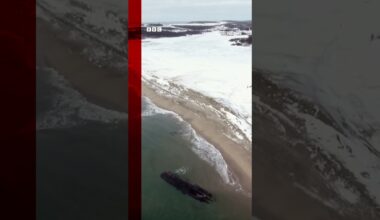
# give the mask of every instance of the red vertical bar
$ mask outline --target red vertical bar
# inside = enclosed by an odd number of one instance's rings
[[[141,220],[141,0],[129,0],[128,11],[128,136],[128,151],[129,193],[129,211],[128,209],[129,220]]]
[[[0,219],[35,219],[35,186],[35,154],[36,150],[35,141],[35,30],[35,0],[25,0],[23,1],[3,1],[1,6],[0,21],[0,55],[1,81],[0,90],[1,106],[0,110],[1,120],[0,144],[1,148],[0,157],[0,172],[1,198]]]

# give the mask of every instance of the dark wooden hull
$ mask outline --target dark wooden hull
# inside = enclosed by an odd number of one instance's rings
[[[168,183],[173,186],[184,194],[189,196],[201,202],[208,203],[209,203],[214,200],[213,199],[213,195],[201,187],[195,184],[192,184],[180,178],[177,174],[170,172],[164,172],[159,176]]]

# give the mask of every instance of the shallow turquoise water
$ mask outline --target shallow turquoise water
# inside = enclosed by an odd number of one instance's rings
[[[121,120],[116,123],[107,123],[99,121],[86,120],[73,113],[68,119],[76,124],[68,127],[60,126],[37,131],[37,219],[76,219],[80,220],[85,219],[127,219],[128,213],[128,143],[128,129],[126,120]],[[241,220],[250,218],[250,199],[224,183],[216,170],[192,151],[193,144],[182,134],[185,132],[183,123],[173,116],[159,114],[143,118],[142,156],[143,220],[207,220]],[[203,204],[181,193],[160,178],[161,171],[175,171],[179,169],[185,170],[183,177],[203,187],[215,195],[216,202],[209,204]],[[52,86],[45,78],[48,74],[40,74],[37,78],[37,118],[43,118],[49,113],[58,97],[66,94],[57,87]],[[62,109],[66,114],[70,109]],[[56,112],[58,117],[62,113]]]
[[[157,219],[162,220],[172,220],[176,219],[187,220],[205,220],[250,219],[250,199],[241,192],[236,191],[236,188],[226,185],[215,169],[197,155],[191,150],[192,144],[189,140],[182,135],[184,131],[182,122],[170,115],[164,115],[163,114],[143,117],[142,164],[143,218],[145,220]],[[215,196],[216,201],[210,204],[201,203],[190,197],[184,195],[173,187],[163,181],[160,177],[161,172],[166,171],[178,171],[178,169],[187,171],[182,177],[205,188]]]

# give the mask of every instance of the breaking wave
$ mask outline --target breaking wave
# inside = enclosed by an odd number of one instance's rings
[[[147,117],[162,114],[169,114],[176,115],[175,113],[164,109],[160,108],[153,103],[150,99],[146,97],[142,97],[143,106],[142,109],[142,115],[143,117]]]
[[[184,138],[188,139],[192,144],[192,151],[196,154],[203,160],[216,169],[223,182],[232,186],[240,186],[237,181],[234,177],[222,155],[215,147],[206,140],[197,134],[190,124],[183,120],[179,115],[174,112],[162,109],[157,106],[148,98],[144,96],[143,101],[143,116],[151,116],[159,114],[163,114],[170,115],[174,117],[180,121],[183,125],[184,132],[181,132]],[[181,168],[175,171],[181,172]]]
[[[52,99],[53,104],[49,105],[49,109],[42,117],[37,120],[37,130],[56,128],[64,128],[71,127],[86,123],[88,121],[92,121],[110,123],[116,123],[122,120],[127,120],[127,114],[112,110],[107,109],[91,103],[81,94],[70,86],[68,82],[55,70],[51,68],[43,68],[42,71],[48,75],[48,82],[57,92]],[[52,93],[56,91],[48,91]]]

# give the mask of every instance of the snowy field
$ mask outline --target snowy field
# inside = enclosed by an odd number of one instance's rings
[[[191,89],[204,95],[213,98],[234,113],[226,115],[231,123],[239,127],[248,139],[251,140],[252,98],[252,78],[251,69],[252,67],[251,46],[232,46],[229,40],[237,37],[224,35],[219,31],[224,22],[219,23],[210,23],[217,26],[213,30],[204,32],[200,34],[177,37],[148,38],[143,40],[142,47],[142,62],[143,80],[149,80],[153,78],[158,78],[158,82],[166,89],[170,89],[169,82]],[[204,26],[205,24],[190,23],[193,26]]]
[[[91,36],[97,40],[100,41],[116,50],[126,53],[127,49],[126,45],[127,29],[127,8],[128,2],[121,0],[37,0],[37,15],[41,16],[41,10],[45,11],[48,10],[55,18],[59,18],[69,23],[79,30]]]
[[[321,106],[331,115],[336,126],[333,127],[324,123],[311,115],[301,114],[295,109],[294,113],[305,121],[309,138],[328,154],[335,156],[348,169],[352,172],[359,182],[364,184],[374,200],[380,203],[380,94],[380,77],[379,73],[380,65],[380,31],[379,26],[380,16],[379,12],[380,2],[372,0],[329,0],[315,1],[293,0],[284,2],[280,0],[270,0],[256,3],[255,17],[260,21],[255,28],[255,33],[260,33],[255,36],[256,45],[254,53],[255,58],[254,67],[268,71],[271,78],[285,87],[300,92],[317,105]],[[346,192],[341,195],[353,203],[357,202],[358,195]],[[343,150],[337,149],[341,144],[352,150]],[[337,189],[345,189],[337,184]]]

